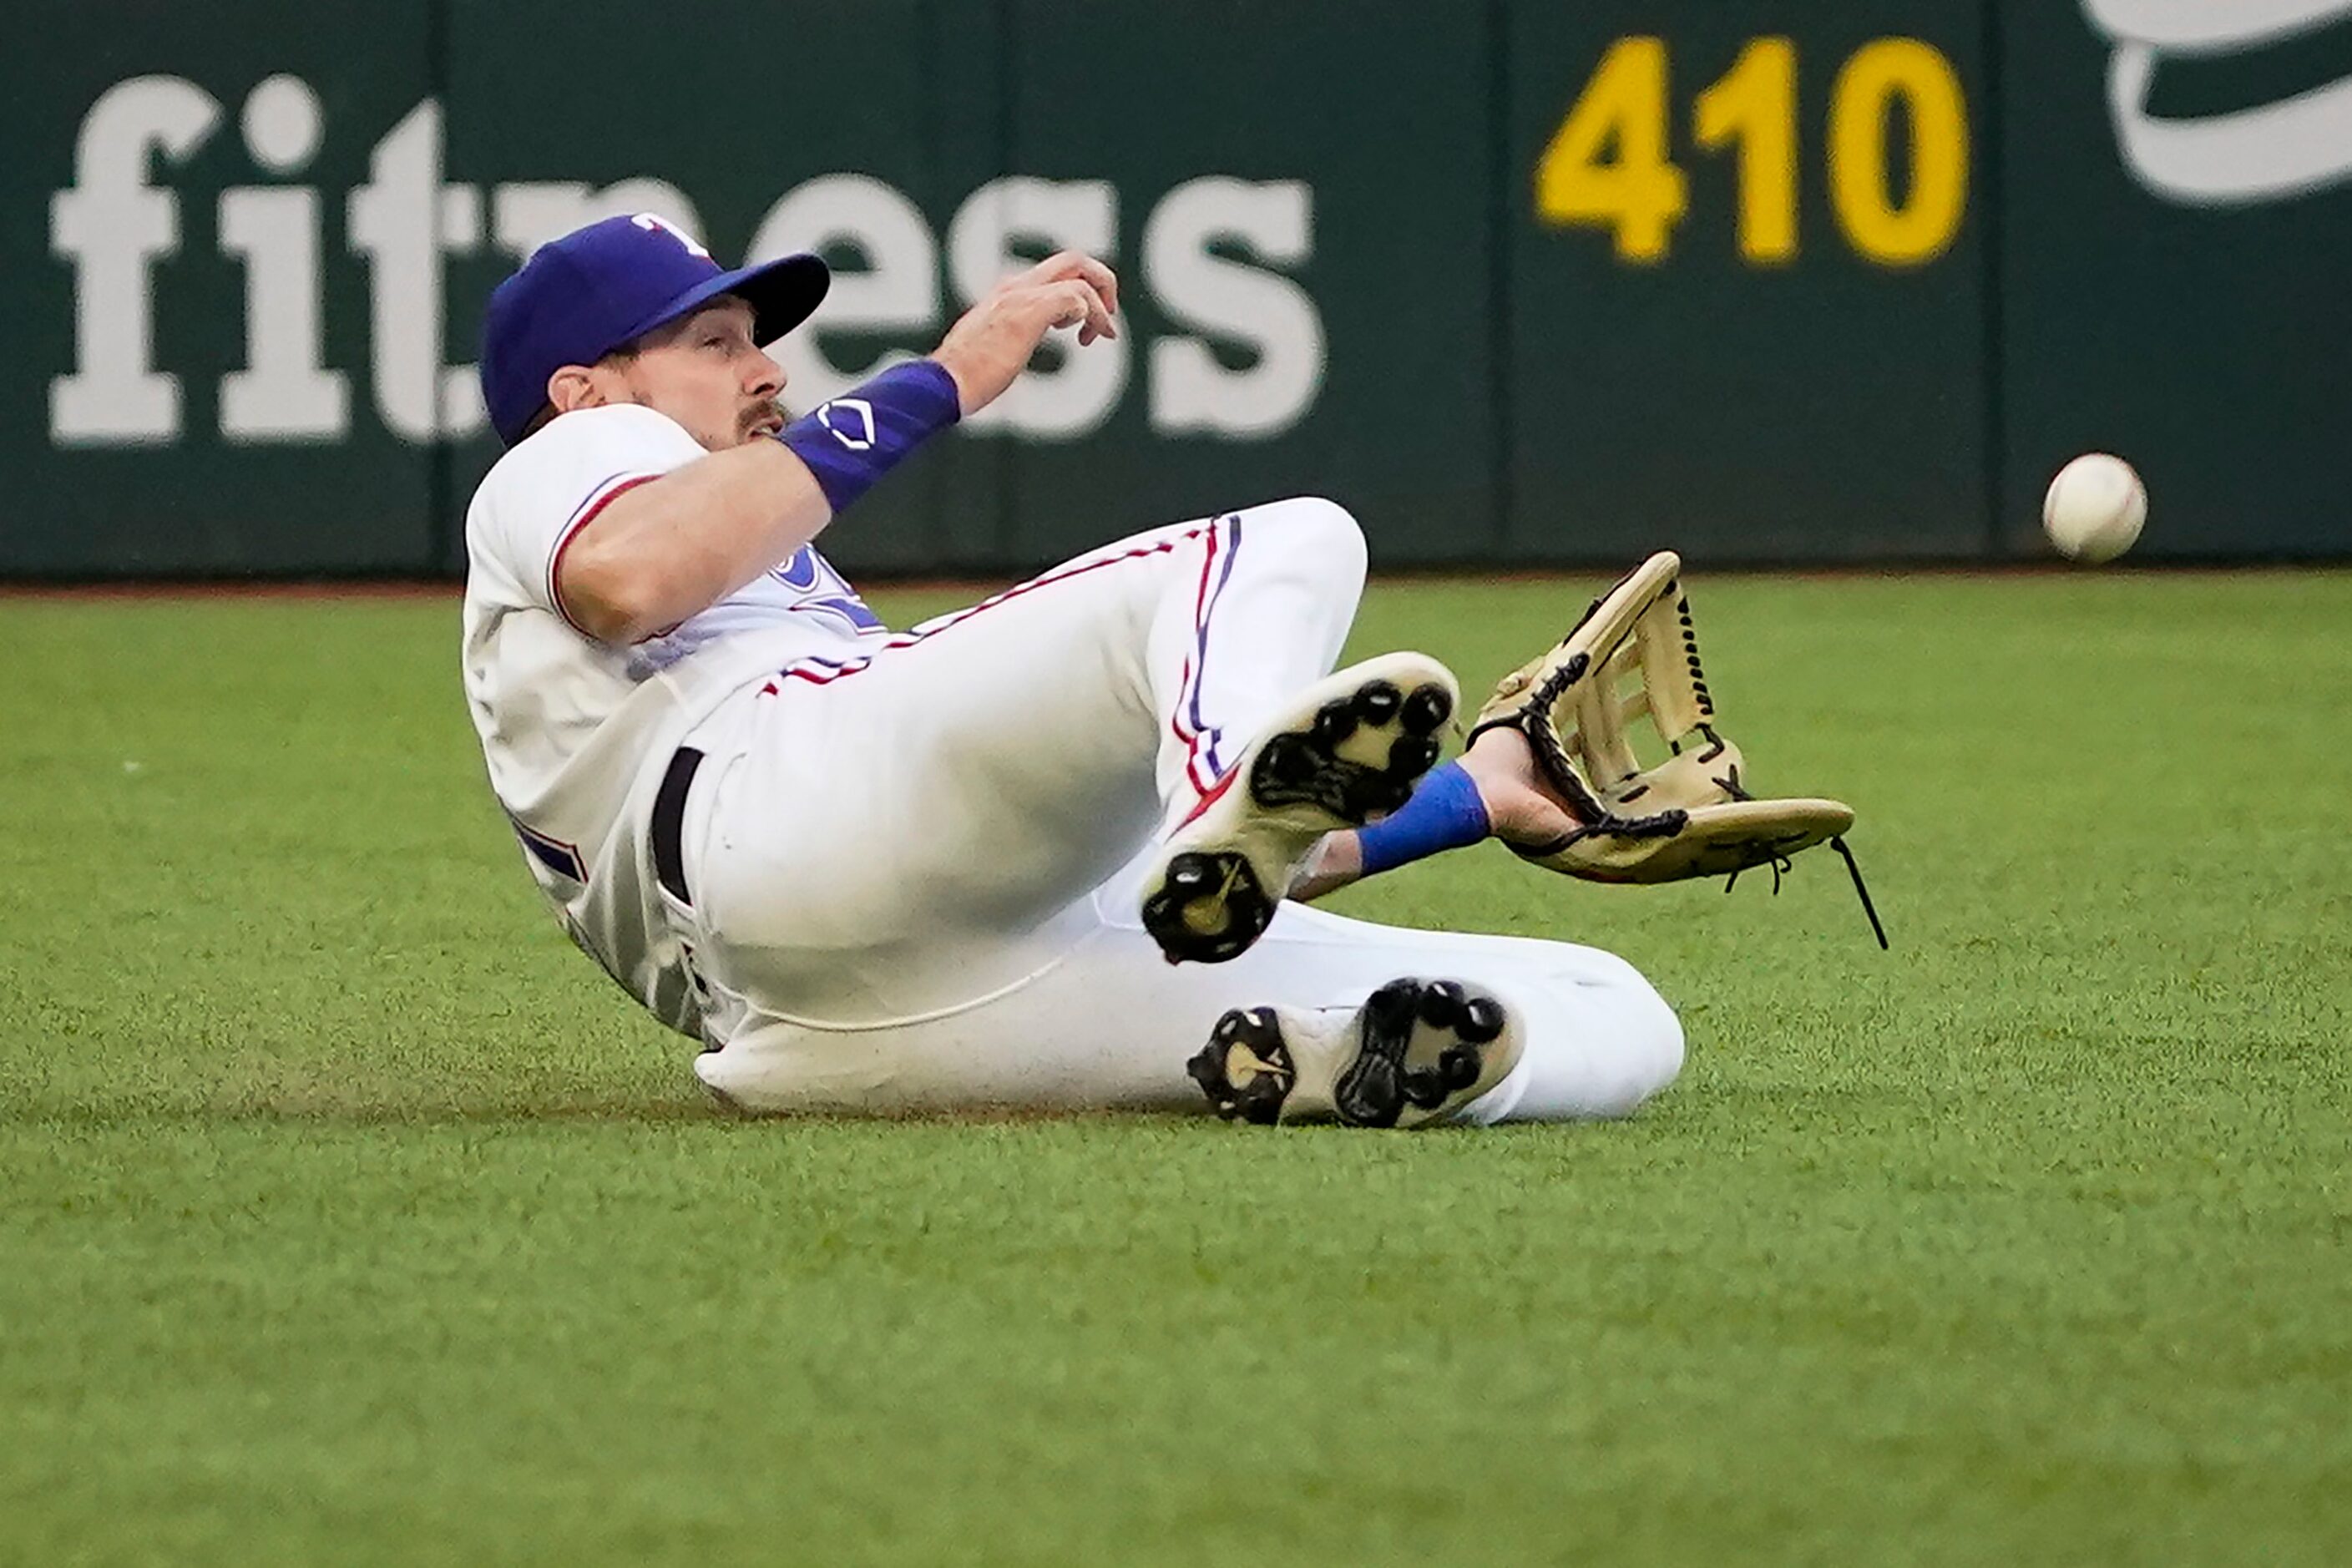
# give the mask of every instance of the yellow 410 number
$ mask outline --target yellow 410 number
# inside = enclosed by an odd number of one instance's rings
[[[1858,255],[1887,267],[1920,266],[1949,247],[1965,216],[1970,137],[1964,95],[1950,62],[1935,47],[1913,38],[1881,38],[1864,46],[1844,63],[1832,88],[1828,125],[1829,195],[1839,227]],[[1673,230],[1687,210],[1687,178],[1669,154],[1668,47],[1661,37],[1635,37],[1615,40],[1548,144],[1536,170],[1537,214],[1549,225],[1607,227],[1622,260],[1655,264],[1667,256]],[[1797,255],[1798,147],[1796,50],[1790,38],[1775,37],[1750,39],[1727,72],[1697,96],[1694,105],[1693,140],[1702,152],[1729,152],[1737,158],[1738,242],[1743,258],[1757,265],[1784,264]],[[1890,121],[1898,107],[1908,127],[1908,180],[1898,197],[1891,166]]]

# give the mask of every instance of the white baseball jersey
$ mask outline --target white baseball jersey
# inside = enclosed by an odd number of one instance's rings
[[[649,407],[619,405],[561,415],[499,458],[475,493],[467,520],[468,570],[464,608],[464,683],[494,793],[514,825],[531,873],[575,942],[664,1022],[690,1034],[698,1027],[692,990],[668,931],[646,845],[647,811],[660,775],[682,737],[727,696],[798,659],[859,657],[886,635],[862,601],[813,548],[804,547],[782,564],[669,630],[627,647],[601,643],[573,624],[557,591],[558,564],[568,545],[615,496],[706,454],[682,426]]]

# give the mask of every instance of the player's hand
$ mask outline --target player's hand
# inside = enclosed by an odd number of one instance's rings
[[[1097,258],[1067,250],[998,283],[953,324],[933,356],[957,384],[961,413],[968,416],[992,402],[1017,378],[1049,330],[1076,326],[1079,346],[1117,336],[1118,281],[1112,270]]]

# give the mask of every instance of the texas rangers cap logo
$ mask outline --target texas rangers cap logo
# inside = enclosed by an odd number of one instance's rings
[[[708,260],[711,254],[674,221],[654,213],[635,214],[630,220],[635,226],[651,232],[665,233],[676,239],[690,255]]]

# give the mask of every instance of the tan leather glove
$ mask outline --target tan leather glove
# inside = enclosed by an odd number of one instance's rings
[[[1470,736],[1501,725],[1527,735],[1539,766],[1581,825],[1550,842],[1511,843],[1514,852],[1534,864],[1587,879],[1612,883],[1658,883],[1771,866],[1777,878],[1793,855],[1828,841],[1844,857],[1883,947],[1886,940],[1841,836],[1855,820],[1852,807],[1830,798],[1757,798],[1745,784],[1740,751],[1717,730],[1676,554],[1660,551],[1593,605],[1561,643],[1504,679],[1478,715]],[[1629,742],[1629,727],[1646,718],[1670,755],[1644,769]]]

